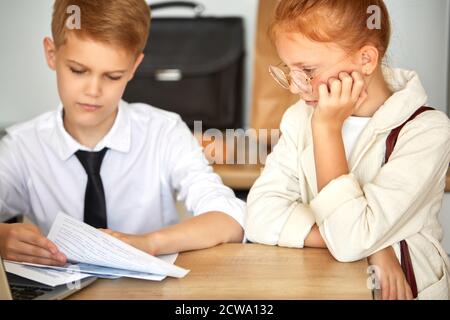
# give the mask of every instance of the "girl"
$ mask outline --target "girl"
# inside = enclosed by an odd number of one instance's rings
[[[450,121],[444,113],[435,110],[422,113],[403,127],[388,162],[384,163],[386,140],[391,131],[402,124],[427,102],[427,97],[416,72],[382,67],[382,61],[388,47],[390,36],[390,25],[388,12],[382,0],[281,0],[277,8],[274,21],[270,29],[282,64],[270,67],[270,72],[278,83],[301,97],[300,101],[286,112],[280,125],[282,136],[266,163],[265,169],[250,191],[247,210],[246,233],[249,240],[265,244],[293,247],[326,247],[337,260],[347,262],[369,257],[369,263],[378,266],[381,273],[382,299],[411,299],[413,295],[400,266],[400,241],[405,240],[408,244],[416,279],[419,299],[449,299],[449,264],[447,255],[441,247],[442,229],[438,221],[438,213],[442,204],[446,173],[450,159]],[[381,19],[379,28],[369,28],[369,9],[379,10]]]

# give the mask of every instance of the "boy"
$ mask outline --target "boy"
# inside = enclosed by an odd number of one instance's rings
[[[0,255],[7,259],[41,264],[60,265],[66,263],[66,257],[45,236],[58,212],[62,211],[99,228],[136,247],[153,255],[210,247],[225,242],[242,242],[244,203],[236,198],[231,190],[224,186],[208,164],[197,142],[179,116],[142,104],[129,104],[121,100],[125,87],[142,60],[150,23],[150,11],[144,0],[91,1],[87,0],[55,0],[52,24],[53,40],[45,37],[44,45],[47,62],[50,68],[56,71],[58,90],[62,104],[57,111],[46,113],[26,123],[9,128],[6,136],[0,143],[0,222],[23,213],[39,226],[20,224],[0,224]],[[178,193],[178,200],[184,201],[188,210],[194,213],[194,217],[178,224],[178,216],[173,193]],[[80,9],[81,29],[68,28],[66,9],[74,5]]]

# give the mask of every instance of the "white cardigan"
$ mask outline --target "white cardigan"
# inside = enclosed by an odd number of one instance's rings
[[[317,187],[311,127],[312,108],[300,101],[286,112],[280,126],[282,137],[268,158],[264,170],[250,191],[247,205],[246,236],[251,241],[265,244],[299,248],[303,247],[305,238],[313,225],[317,224],[331,254],[338,260],[344,262],[359,260],[392,245],[400,258],[399,242],[405,238],[408,242],[415,272],[420,299],[449,298],[450,278],[450,262],[440,243],[443,233],[438,220],[438,214],[441,208],[445,185],[445,179],[450,159],[450,122],[447,115],[439,111],[427,111],[406,125],[401,131],[395,148],[387,164],[383,166],[386,139],[391,130],[402,124],[420,107],[426,104],[427,96],[416,72],[397,69],[384,69],[385,77],[394,93],[378,110],[362,132],[349,159],[350,173],[333,180],[318,193]]]

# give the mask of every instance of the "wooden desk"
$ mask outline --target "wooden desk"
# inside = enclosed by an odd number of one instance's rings
[[[215,172],[222,178],[223,183],[231,188],[238,190],[249,190],[259,176],[260,176],[263,165],[214,165],[213,167]]]
[[[253,244],[226,244],[211,249],[182,253],[175,263],[192,271],[183,279],[167,278],[161,282],[157,282],[123,278],[115,280],[99,280],[69,298],[73,299],[226,299],[367,299],[372,299],[371,291],[367,288],[366,283],[368,277],[366,260],[353,263],[339,263],[324,249],[293,249]]]

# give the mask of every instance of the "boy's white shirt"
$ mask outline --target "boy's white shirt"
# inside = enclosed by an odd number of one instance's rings
[[[195,215],[213,211],[223,212],[231,216],[243,227],[245,203],[236,198],[232,190],[222,184],[220,177],[211,170],[198,142],[178,115],[143,104],[129,104],[121,100],[117,117],[112,128],[92,151],[109,148],[102,163],[101,173],[106,199],[108,228],[122,232],[136,234],[150,232],[179,221],[175,197],[185,203],[187,209]],[[79,149],[88,150],[71,137],[64,128],[62,120],[62,105],[55,111],[46,113],[32,120],[7,129],[7,134],[0,142],[0,222],[18,214],[25,214],[40,227],[43,233],[47,234],[58,212],[62,211],[83,221],[84,200],[87,176],[79,161],[74,154]]]
[[[417,74],[412,71],[384,68],[385,77],[394,93],[374,115],[361,133],[349,158],[350,173],[333,180],[318,193],[316,178],[311,123],[313,109],[300,101],[286,112],[280,126],[282,137],[268,158],[263,172],[250,191],[247,204],[246,237],[251,241],[273,245],[301,248],[313,225],[317,224],[330,252],[340,261],[355,261],[366,257],[392,244],[399,258],[399,242],[405,238],[408,242],[416,275],[420,298],[448,298],[450,285],[450,266],[447,256],[440,243],[443,232],[438,220],[445,188],[445,179],[450,159],[450,122],[447,115],[439,111],[427,111],[406,125],[402,130],[390,159],[383,167],[386,139],[391,130],[402,124],[420,107],[426,104],[427,97]]]

